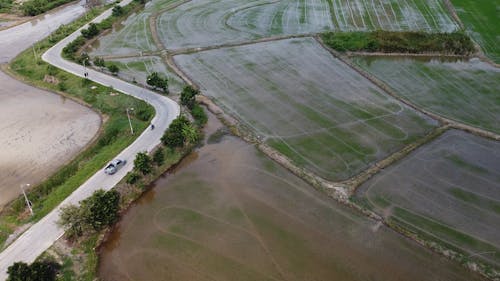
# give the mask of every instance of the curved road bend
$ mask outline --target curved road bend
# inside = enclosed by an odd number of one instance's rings
[[[6,271],[9,266],[17,261],[32,262],[65,233],[57,224],[60,208],[68,204],[75,204],[91,195],[95,190],[102,189],[109,190],[119,182],[133,167],[133,159],[138,152],[146,150],[150,151],[158,144],[163,133],[169,125],[180,113],[179,105],[170,99],[145,89],[91,69],[87,69],[89,79],[105,86],[111,86],[117,90],[148,102],[155,108],[156,114],[152,121],[156,125],[154,130],[146,129],[132,144],[119,154],[117,158],[125,159],[129,162],[114,175],[109,176],[100,170],[76,190],[57,207],[51,212],[30,228],[0,254],[0,280],[5,280],[7,276]],[[47,51],[42,57],[44,61],[63,69],[83,78],[84,71],[83,66],[64,60],[61,56],[62,48],[80,34],[80,29],[72,34]],[[93,21],[99,22],[111,14],[111,8]],[[133,0],[125,0],[119,4],[125,5]]]

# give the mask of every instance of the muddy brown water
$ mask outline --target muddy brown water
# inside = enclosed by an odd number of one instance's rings
[[[100,277],[107,281],[124,280],[479,280],[478,276],[466,270],[459,265],[429,251],[383,226],[339,205],[260,153],[252,146],[235,137],[225,136],[218,142],[207,144],[186,158],[178,167],[155,182],[153,188],[149,191],[128,210],[101,249],[99,271]],[[208,135],[218,127],[211,116]]]

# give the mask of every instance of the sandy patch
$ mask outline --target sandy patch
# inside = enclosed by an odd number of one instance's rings
[[[75,102],[55,94],[31,87],[14,80],[4,73],[0,72],[0,132],[0,194],[0,207],[14,198],[20,193],[20,183],[29,183],[33,185],[41,181],[56,171],[60,166],[68,161],[78,153],[96,134],[100,125],[100,117],[95,112]]]

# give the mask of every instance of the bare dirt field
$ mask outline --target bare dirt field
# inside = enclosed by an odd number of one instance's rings
[[[363,280],[405,281],[420,280],[481,280],[478,276],[404,238],[380,224],[337,204],[257,151],[253,146],[233,137],[223,137],[220,141],[205,146],[185,159],[178,168],[166,177],[158,180],[153,190],[147,193],[127,212],[102,249],[100,257],[100,277],[107,281],[136,280],[162,281],[205,280],[338,280],[346,281]]]
[[[410,229],[438,239],[454,248],[462,249],[476,257],[481,257],[498,267],[500,263],[500,143],[482,138],[459,131],[452,130],[447,132],[435,141],[420,148],[406,158],[386,169],[362,185],[356,194],[356,198],[381,214],[401,222]]]
[[[262,43],[246,46],[214,50],[188,55],[179,55],[174,58],[181,68],[199,84],[203,93],[211,97],[231,114],[239,119],[265,141],[296,163],[328,179],[335,180],[345,179],[360,172],[372,163],[385,157],[429,131],[436,123],[386,95],[369,81],[335,58],[311,38],[304,38]]]
[[[420,107],[447,118],[459,121],[469,125],[492,131],[500,134],[500,69],[477,59],[468,60],[429,58],[377,57],[355,57],[354,61],[363,68],[384,82],[398,94]]]
[[[51,174],[77,154],[96,134],[101,124],[101,119],[95,112],[75,102],[52,93],[44,91],[28,86],[9,77],[4,73],[0,71],[0,118],[2,119],[0,131],[0,189],[0,207],[20,194],[20,184],[25,183],[36,184]]]

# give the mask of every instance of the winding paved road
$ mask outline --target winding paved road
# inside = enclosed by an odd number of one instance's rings
[[[180,113],[179,105],[170,99],[145,89],[91,69],[87,69],[89,79],[106,86],[111,86],[117,90],[145,101],[152,105],[156,111],[156,115],[152,121],[155,125],[155,130],[147,129],[134,142],[116,157],[128,160],[128,164],[111,176],[106,175],[102,170],[98,172],[83,184],[55,209],[25,232],[0,254],[0,280],[5,280],[7,276],[6,271],[9,266],[17,261],[32,262],[65,233],[57,224],[60,208],[68,204],[75,204],[91,195],[95,190],[102,189],[109,190],[119,182],[133,167],[133,160],[138,152],[145,151],[151,151],[160,141],[162,134],[169,125]],[[62,59],[61,54],[62,48],[80,34],[80,30],[78,30],[47,51],[42,57],[44,61],[83,78],[84,70],[82,66]],[[111,15],[111,8],[93,21],[98,22]],[[124,6],[133,0],[125,0],[119,4]]]

